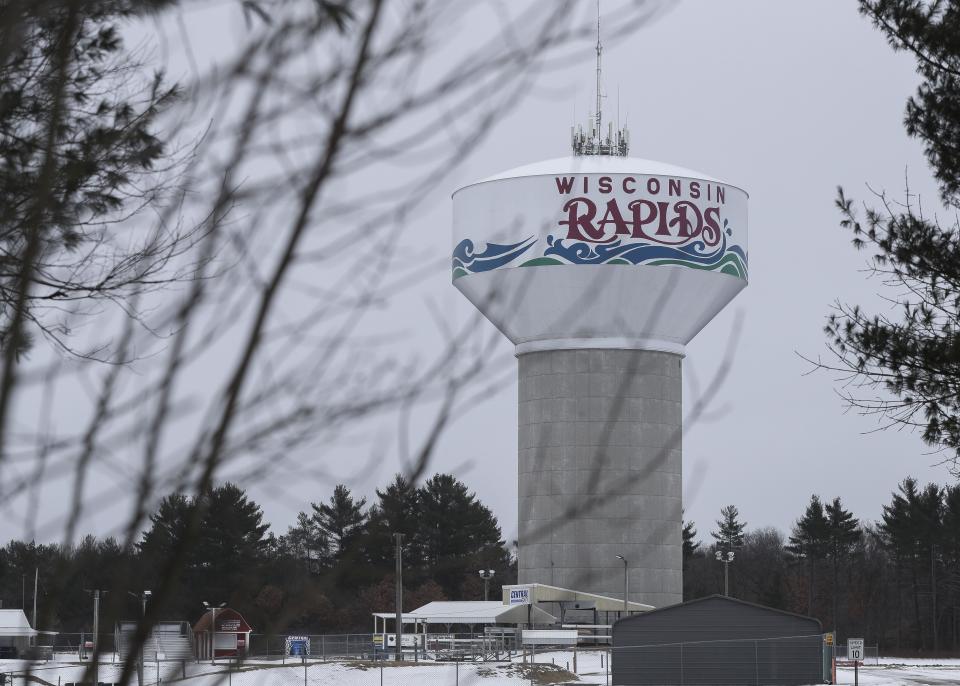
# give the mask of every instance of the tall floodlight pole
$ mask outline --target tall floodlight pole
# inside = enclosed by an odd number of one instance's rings
[[[206,601],[202,601],[203,607],[211,612],[210,642],[209,640],[210,650],[211,664],[215,664],[215,640],[216,626],[215,622],[216,612],[217,609],[225,607],[226,603],[222,601],[220,604],[216,605],[211,604]]]
[[[394,533],[393,535],[396,541],[396,612],[395,619],[396,623],[395,650],[395,661],[402,661],[402,542],[405,534],[400,533]]]
[[[139,599],[141,604],[142,621],[145,621],[147,602],[153,592],[149,590],[143,590],[139,595],[129,591],[127,593],[133,597]],[[138,685],[143,686],[144,682],[144,652],[146,640],[144,640],[140,648],[138,664]]]
[[[729,566],[733,561],[736,554],[732,551],[727,551],[726,554],[718,550],[715,554],[716,559],[724,564],[724,595],[729,597]]]
[[[484,601],[488,601],[489,593],[489,585],[490,579],[494,577],[495,573],[495,570],[484,570],[482,569],[478,572],[480,577],[484,580]]]
[[[623,603],[623,609],[625,614],[628,613],[628,561],[623,555],[616,555],[616,558],[622,561],[624,566],[624,580]]]

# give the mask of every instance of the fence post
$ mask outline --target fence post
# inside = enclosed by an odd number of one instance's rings
[[[321,658],[325,663],[325,638],[322,634],[321,637]]]
[[[683,641],[680,644],[680,680],[681,686],[683,686],[684,682],[684,666]]]
[[[455,664],[456,674],[455,678],[455,682],[456,686],[459,686],[459,661],[456,661]]]
[[[304,670],[304,686],[307,686],[308,680],[308,671],[307,663],[305,658],[305,656],[303,660]]]
[[[759,672],[758,649],[758,641],[754,640],[755,648],[755,677],[756,681],[755,682],[757,686],[759,686]]]

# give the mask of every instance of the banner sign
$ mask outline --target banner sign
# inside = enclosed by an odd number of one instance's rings
[[[513,588],[509,590],[509,605],[523,605],[531,603],[529,598],[530,590],[527,586],[523,588]]]
[[[310,640],[308,636],[287,636],[285,640],[285,652],[287,656],[302,657],[306,657],[310,655]]]

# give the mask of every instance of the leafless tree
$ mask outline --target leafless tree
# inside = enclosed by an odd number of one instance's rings
[[[63,35],[51,40],[53,58],[36,66],[47,77],[46,146],[40,151],[38,181],[16,237],[16,268],[2,279],[6,290],[0,417],[0,502],[37,503],[43,482],[58,479],[71,491],[68,514],[50,519],[31,509],[30,530],[48,534],[59,527],[65,546],[74,543],[83,519],[109,504],[117,486],[135,493],[135,506],[120,528],[122,546],[133,546],[159,497],[170,492],[205,493],[227,474],[242,484],[276,471],[306,449],[318,457],[298,472],[304,478],[324,478],[331,468],[325,448],[370,418],[422,405],[432,413],[431,425],[405,453],[412,482],[427,468],[442,432],[466,407],[511,379],[514,368],[491,354],[495,334],[476,336],[477,319],[457,328],[438,315],[434,324],[443,347],[414,360],[400,354],[376,322],[380,308],[448,263],[413,232],[447,235],[445,226],[424,227],[417,220],[435,188],[525,94],[538,72],[566,64],[595,27],[573,1],[512,6],[506,3],[433,0],[339,2],[332,0],[245,0],[220,7],[225,22],[241,15],[247,24],[230,53],[208,70],[195,65],[174,106],[165,99],[154,114],[168,131],[166,143],[182,153],[150,173],[154,183],[145,188],[133,177],[101,228],[78,222],[87,237],[81,252],[48,250],[47,201],[54,187],[43,161],[59,153],[55,134],[68,94],[63,76],[73,67],[72,43],[92,10],[127,17],[152,8],[159,26],[181,26],[192,10],[175,2],[4,3],[4,56],[17,54],[16,29],[30,12],[64,12]],[[198,533],[203,508],[195,509],[184,538],[167,561],[124,664],[123,682],[132,677],[142,647]],[[633,2],[610,16],[608,42],[630,35],[657,7]],[[24,360],[20,343],[38,328],[70,355],[45,354]],[[79,378],[87,384],[90,409],[65,412],[61,391]],[[501,28],[490,40],[470,35],[470,22],[478,13],[496,16]],[[119,570],[117,586],[106,602],[120,604],[134,583]],[[90,331],[67,340],[62,335],[79,316],[96,322]],[[167,95],[158,79],[149,83],[146,103]],[[39,307],[57,308],[55,325],[38,316]],[[102,299],[119,306],[113,317],[95,305]],[[75,298],[78,306],[61,312],[62,301]]]

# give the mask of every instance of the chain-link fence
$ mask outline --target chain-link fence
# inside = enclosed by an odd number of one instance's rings
[[[708,685],[735,684],[805,684],[824,683],[830,672],[831,651],[820,634],[763,639],[738,639],[677,642],[643,645],[615,645],[613,649],[613,672],[615,683],[642,685],[669,684]]]
[[[521,686],[528,684],[564,684],[577,682],[576,668],[581,677],[589,677],[587,683],[609,683],[609,662],[599,655],[581,655],[578,668],[571,663],[572,653],[539,654],[535,662],[515,654],[513,660],[496,663],[470,662],[410,662],[343,660],[325,662],[306,660],[298,662],[250,661],[239,664],[225,663],[189,663],[180,665],[169,663],[146,663],[143,686],[182,683],[186,686],[480,686],[493,683]],[[85,666],[48,663],[26,669],[3,671],[7,667],[0,667],[0,682],[8,686],[35,686],[39,684],[57,684],[61,686],[93,686]],[[106,685],[121,684],[122,666],[118,664],[103,664],[99,670],[99,682]],[[136,672],[127,678],[126,684],[138,684]]]
[[[326,661],[343,660],[376,661],[394,658],[395,652],[395,634],[369,634],[250,635],[249,646],[239,656],[240,660],[276,661],[283,664],[304,659]],[[405,661],[491,662],[508,660],[518,653],[516,633],[459,633],[403,634],[402,639],[402,654]],[[1,658],[46,662],[50,661],[66,663],[90,661],[96,644],[90,632],[39,635],[34,643],[10,649]],[[197,662],[193,635],[181,632],[154,632],[147,640],[143,649],[145,662]],[[129,649],[129,637],[122,632],[99,634],[100,663],[123,663]],[[218,657],[217,661],[229,661],[229,658]]]
[[[375,661],[394,658],[396,650],[394,633],[378,634],[307,635],[252,635],[246,658],[286,662],[290,660],[299,661],[304,657],[321,661],[342,660],[364,660]],[[402,654],[405,661],[489,661],[507,660],[517,653],[517,641],[515,635],[480,633],[453,633],[435,634],[410,633],[401,635]]]

